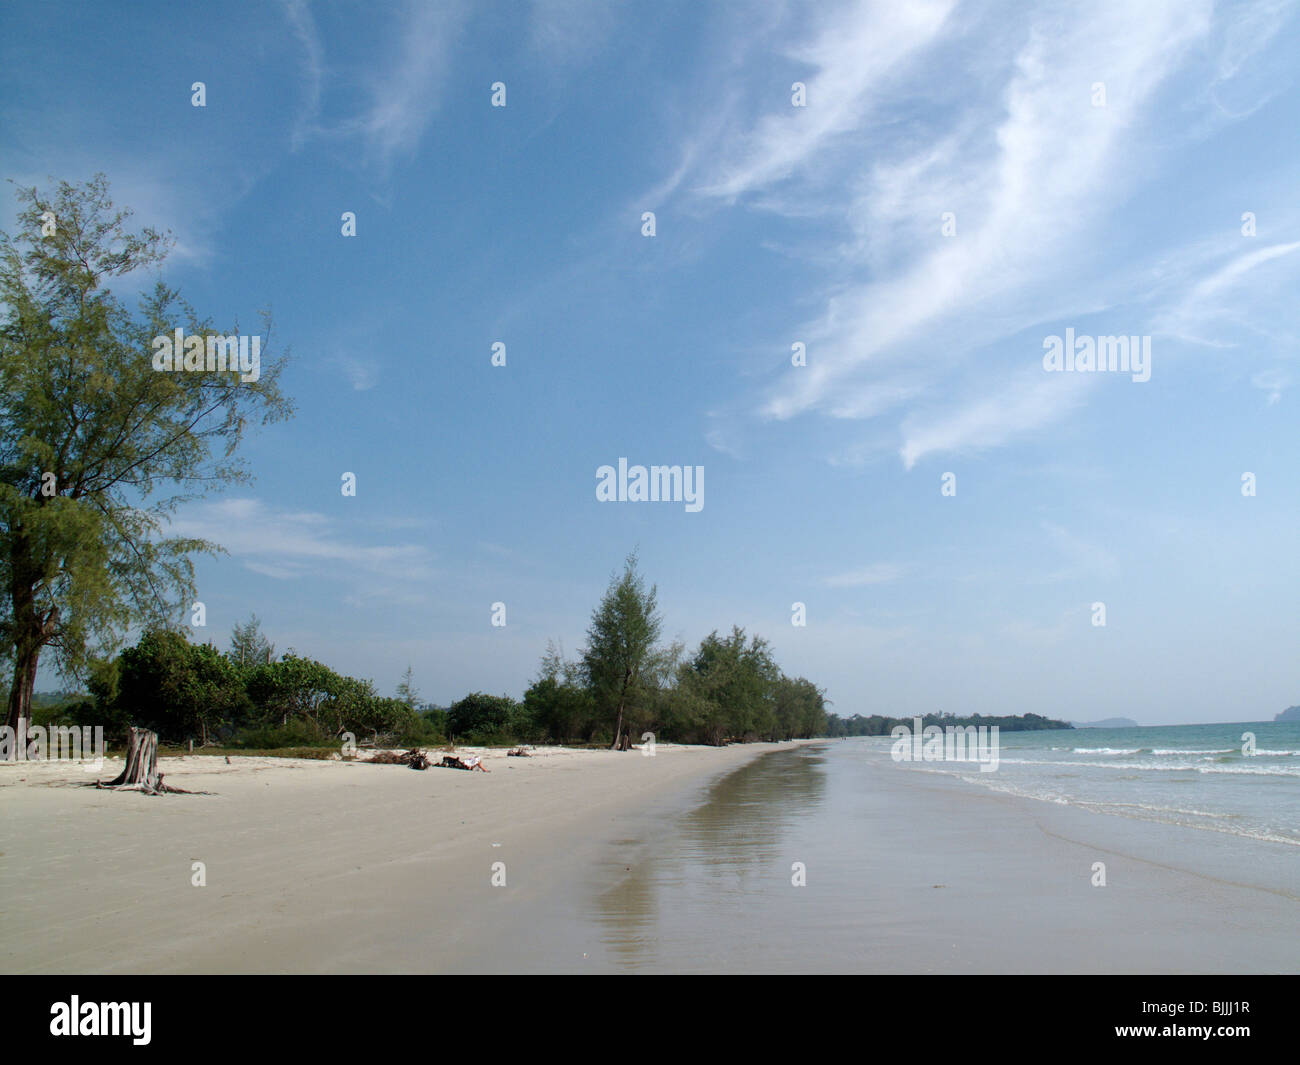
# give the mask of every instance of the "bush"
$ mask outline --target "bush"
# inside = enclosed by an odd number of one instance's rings
[[[447,725],[449,733],[457,742],[486,744],[505,743],[513,742],[512,728],[518,724],[521,709],[515,701],[507,696],[493,696],[480,693],[472,693],[452,705],[447,712]]]
[[[231,742],[232,746],[241,748],[268,749],[299,747],[320,747],[340,748],[340,742],[337,737],[326,735],[309,720],[304,718],[295,718],[282,725],[268,725],[241,731]]]
[[[525,693],[522,718],[529,735],[520,737],[535,742],[545,739],[563,743],[577,739],[587,740],[606,723],[596,721],[594,701],[589,691],[578,684],[559,681],[554,675],[537,680]],[[603,731],[610,731],[607,726]]]
[[[395,742],[399,745],[407,747],[426,746],[440,746],[446,742],[446,735],[425,715],[418,715],[414,721],[395,733]]]

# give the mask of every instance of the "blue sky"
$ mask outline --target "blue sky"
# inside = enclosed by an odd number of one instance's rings
[[[667,634],[690,643],[736,622],[769,638],[784,669],[823,684],[838,713],[1036,712],[1078,720],[1127,715],[1145,724],[1260,719],[1300,700],[1297,422],[1300,141],[1296,3],[638,3],[520,2],[488,4],[5,4],[0,24],[0,172],[26,185],[107,173],[116,200],[178,239],[163,274],[205,315],[247,322],[270,307],[298,417],[255,434],[245,449],[256,483],[184,510],[176,524],[224,543],[230,554],[198,566],[208,626],[194,635],[225,645],[232,625],[256,611],[272,641],[393,690],[409,662],[425,698],[445,703],[473,689],[521,695],[550,637],[577,652],[593,605],[630,549],[659,590]],[[704,466],[706,505],[596,502],[596,467],[628,462]],[[1150,336],[1151,377],[1044,370],[1044,338],[1076,334]],[[0,224],[11,229],[16,201],[4,190]],[[343,472],[357,474],[356,498],[340,495]],[[340,234],[342,212],[356,212],[357,236]],[[206,107],[191,106],[192,82],[206,83]],[[492,83],[506,84],[506,107],[491,107]],[[807,626],[791,625],[792,603],[806,603]],[[495,601],[506,603],[507,626],[490,625]],[[806,344],[807,366],[791,365],[793,343]]]

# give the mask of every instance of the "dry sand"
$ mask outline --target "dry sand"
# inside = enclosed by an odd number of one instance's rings
[[[714,748],[659,744],[654,755],[538,747],[529,758],[506,757],[504,750],[461,749],[484,755],[488,773],[276,758],[195,756],[160,760],[168,784],[211,794],[151,796],[78,786],[117,775],[122,762],[109,759],[97,774],[65,762],[0,764],[0,913],[4,929],[0,970],[9,973],[246,973],[429,972],[469,968],[511,971],[510,944],[579,892],[571,889],[628,817],[662,809],[668,818],[711,780],[759,756],[794,744],[759,744]],[[505,886],[492,886],[494,863],[504,863]],[[193,885],[195,862],[202,862],[207,885]]]

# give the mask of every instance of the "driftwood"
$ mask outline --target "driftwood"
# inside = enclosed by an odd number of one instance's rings
[[[520,746],[507,751],[507,756],[514,757],[530,757],[528,752],[524,747]]]
[[[423,750],[417,748],[401,753],[390,751],[380,751],[365,761],[374,764],[383,764],[406,765],[413,769],[422,770],[427,769],[432,764]]]
[[[103,789],[140,791],[146,794],[155,795],[171,793],[176,794],[193,794],[183,789],[163,784],[163,775],[157,770],[157,734],[147,729],[132,727],[128,737],[128,747],[125,767],[118,777],[107,783],[96,781],[94,786]]]

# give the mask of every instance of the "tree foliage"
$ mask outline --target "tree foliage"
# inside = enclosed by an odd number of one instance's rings
[[[132,310],[107,284],[159,265],[169,250],[169,239],[153,229],[131,230],[129,211],[114,209],[103,174],[84,184],[60,183],[52,193],[21,187],[17,232],[0,234],[0,600],[0,656],[14,667],[6,720],[11,726],[28,717],[40,655],[48,649],[64,674],[81,675],[92,657],[115,650],[133,624],[165,629],[193,595],[193,554],[218,549],[212,542],[167,534],[166,519],[183,501],[249,478],[236,453],[249,425],[285,418],[292,409],[277,385],[282,363],[265,358],[257,382],[229,372],[157,372],[152,363],[152,340],[182,327],[191,335],[218,332],[160,278]]]
[[[241,667],[250,668],[257,665],[270,664],[274,657],[275,648],[263,634],[261,630],[261,624],[256,614],[252,614],[247,622],[235,625],[232,631],[231,646],[228,656]]]
[[[647,679],[662,622],[657,611],[657,586],[646,589],[644,579],[637,571],[637,559],[635,553],[626,558],[622,575],[613,577],[606,592],[593,612],[582,657],[582,672],[598,710],[614,720],[614,746],[625,746],[624,718],[647,694]]]

